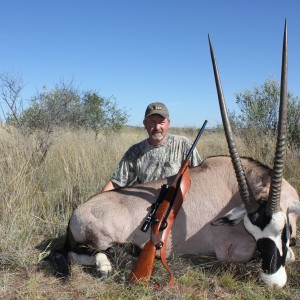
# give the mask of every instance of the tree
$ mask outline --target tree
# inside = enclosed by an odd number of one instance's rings
[[[289,132],[288,133],[289,143],[291,148],[295,148],[300,151],[300,105],[299,98],[295,98],[291,96],[289,100],[288,122],[288,128]]]
[[[107,99],[100,96],[95,92],[88,91],[83,94],[82,101],[83,115],[82,126],[86,128],[90,128],[94,131],[97,137],[100,130],[104,128],[108,128],[114,131],[117,131],[121,129],[123,125],[125,125],[128,119],[128,115],[127,112],[118,108],[115,99]]]
[[[53,131],[54,127],[69,125],[73,127],[78,126],[78,121],[80,124],[81,114],[81,108],[79,92],[74,88],[72,83],[65,83],[63,81],[56,85],[54,89],[49,91],[44,87],[42,91],[37,93],[38,94],[30,99],[31,106],[22,113],[21,118],[23,124],[32,131],[38,130],[49,131]]]
[[[19,74],[2,73],[0,76],[0,84],[1,96],[4,105],[1,105],[2,114],[5,122],[13,123],[24,135],[25,133],[25,129],[19,119],[19,117],[23,110],[23,102],[21,96],[22,91],[24,87],[23,79],[21,75]]]
[[[27,152],[28,158],[32,162],[31,166],[33,166],[41,164],[45,158],[48,150],[52,143],[49,132],[39,132],[33,136],[32,135],[30,129],[24,121],[22,117],[25,112],[23,109],[23,101],[21,96],[23,88],[24,88],[22,76],[17,74],[2,73],[4,74],[0,74],[1,98],[6,107],[5,107],[0,103],[1,108],[3,116],[4,116],[5,124],[3,127],[11,134],[13,135],[15,131],[11,128],[16,128],[18,133],[21,133],[26,140],[30,138],[34,140],[34,145],[31,151]],[[10,126],[4,126],[9,124]],[[14,139],[17,136],[13,136]],[[22,138],[21,141],[22,144]]]
[[[49,149],[53,142],[52,135],[56,127],[66,127],[74,129],[79,128],[85,128],[92,129],[97,136],[100,130],[105,129],[116,131],[121,129],[128,119],[127,111],[119,109],[114,98],[107,99],[102,97],[96,92],[92,91],[82,92],[75,88],[72,82],[68,83],[61,81],[52,89],[48,91],[45,87],[33,97],[29,99],[29,107],[23,110],[23,102],[21,97],[21,93],[23,88],[23,81],[21,75],[7,74],[0,74],[0,95],[2,99],[0,105],[6,126],[4,127],[9,131],[12,126],[20,131],[25,138],[33,138],[36,143],[36,147],[32,153],[36,158],[35,160],[38,164],[43,162]],[[5,108],[2,103],[6,104]]]
[[[236,102],[240,109],[240,113],[232,112],[229,114],[234,128],[245,142],[247,146],[253,141],[252,136],[254,134],[259,137],[261,143],[265,137],[276,139],[278,116],[278,112],[280,97],[280,85],[276,80],[269,78],[260,86],[255,85],[252,91],[247,89],[244,92],[236,94]],[[294,96],[290,93],[288,93],[288,136],[287,140],[289,148],[296,148],[300,149],[300,107],[299,98]]]
[[[88,128],[93,130],[97,135],[101,129],[109,129],[116,131],[121,129],[128,119],[127,111],[119,109],[114,98],[109,99],[101,97],[96,91],[91,91],[81,92],[74,88],[72,83],[67,84],[61,81],[53,90],[47,91],[44,87],[44,90],[31,99],[31,106],[22,113],[21,118],[23,124],[32,131],[36,130],[53,131],[54,127],[59,126],[61,127],[66,126],[73,128]]]

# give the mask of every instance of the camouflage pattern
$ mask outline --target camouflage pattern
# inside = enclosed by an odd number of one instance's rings
[[[182,163],[186,157],[193,143],[187,138],[183,136],[172,135],[168,135],[165,143],[158,146],[153,146],[149,144],[148,140],[144,140],[130,147],[125,154],[120,162],[111,179],[111,181],[123,187],[151,181],[156,179],[168,177],[177,174],[180,168]],[[195,149],[191,158],[191,166],[198,166],[201,162],[201,158],[197,150]]]

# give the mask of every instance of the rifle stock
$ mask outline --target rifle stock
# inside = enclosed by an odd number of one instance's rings
[[[134,268],[131,273],[130,277],[127,279],[128,283],[135,283],[139,282],[143,284],[148,285],[149,280],[152,275],[154,264],[156,252],[156,247],[152,241],[151,242],[151,238],[144,246],[138,259]]]

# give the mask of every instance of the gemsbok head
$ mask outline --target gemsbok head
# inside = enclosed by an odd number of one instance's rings
[[[290,247],[290,240],[289,221],[286,213],[283,212],[280,208],[282,176],[284,164],[287,129],[287,107],[288,103],[287,80],[288,52],[287,51],[288,46],[287,39],[287,25],[285,21],[282,57],[280,100],[279,116],[276,148],[274,162],[268,199],[255,199],[245,174],[235,143],[227,111],[219,74],[213,49],[212,44],[209,37],[210,50],[217,91],[222,119],[231,158],[238,182],[240,194],[247,212],[244,218],[244,225],[247,230],[256,240],[257,248],[262,260],[262,267],[261,278],[264,283],[281,287],[285,285],[287,278],[285,267],[286,263],[294,260],[294,255]],[[222,222],[218,221],[214,224],[221,224]]]

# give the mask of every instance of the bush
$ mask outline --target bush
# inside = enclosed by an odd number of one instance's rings
[[[31,99],[31,106],[20,115],[21,123],[32,131],[39,130],[47,131],[52,131],[54,127],[63,127],[92,129],[97,135],[101,129],[110,129],[114,131],[119,131],[127,121],[128,115],[125,111],[118,108],[115,99],[109,99],[101,97],[98,93],[93,91],[81,92],[75,89],[72,84],[66,84],[62,82],[56,86],[53,90],[49,91],[45,89],[36,96]]]
[[[267,79],[261,86],[254,86],[252,91],[248,89],[241,93],[236,93],[236,101],[240,109],[240,114],[233,112],[230,113],[230,118],[234,129],[244,141],[247,146],[251,147],[253,134],[259,138],[259,143],[262,143],[266,139],[276,140],[277,131],[278,113],[280,98],[280,86],[278,82],[273,79]],[[288,93],[288,132],[287,141],[289,149],[300,149],[300,105],[299,98],[294,96],[290,93]],[[268,152],[268,148],[261,150]]]

